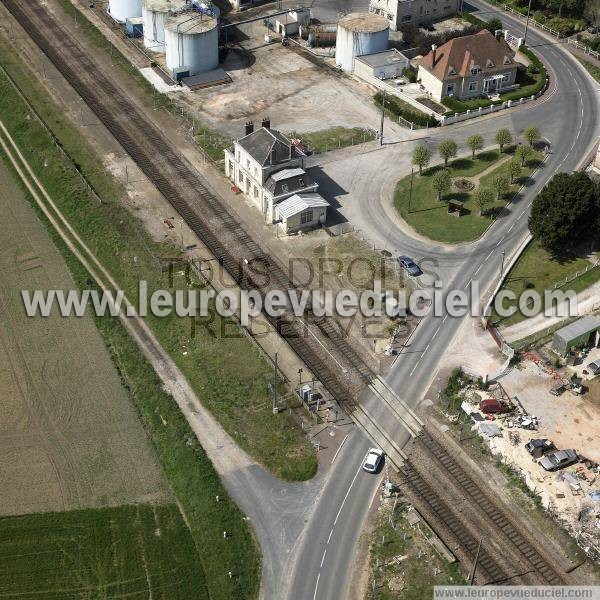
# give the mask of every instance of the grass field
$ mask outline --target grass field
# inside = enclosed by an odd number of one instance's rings
[[[528,247],[511,270],[506,279],[503,289],[512,291],[518,296],[530,288],[543,294],[545,290],[552,290],[555,283],[560,282],[572,277],[586,269],[592,263],[584,257],[574,257],[560,261],[552,257],[535,239]],[[577,294],[600,280],[600,267],[596,267],[565,285],[556,289],[564,290],[574,290]],[[514,316],[500,320],[502,327],[517,323],[527,318],[518,310]],[[507,301],[503,303],[506,307],[516,305],[518,303]],[[492,321],[498,322],[498,315],[492,315]]]
[[[401,217],[419,233],[435,241],[450,243],[470,242],[481,236],[490,225],[492,213],[501,216],[503,208],[507,202],[540,164],[541,155],[537,152],[527,163],[520,178],[515,181],[498,200],[486,208],[486,214],[481,217],[472,193],[458,191],[453,185],[451,191],[444,195],[440,203],[433,187],[433,175],[444,166],[436,166],[423,171],[422,177],[416,172],[414,176],[412,199],[409,212],[410,175],[397,182],[394,198],[394,204]],[[515,148],[509,148],[501,155],[498,150],[485,151],[476,156],[474,161],[470,158],[462,158],[448,163],[452,178],[471,178],[476,186],[489,187],[496,176],[507,173],[506,159]],[[457,200],[462,202],[466,214],[458,217],[448,213],[447,205],[450,200]]]
[[[0,58],[4,67],[19,82],[24,92],[46,123],[51,123],[53,132],[104,201],[102,205],[98,204],[49,140],[45,131],[33,120],[24,118],[27,111],[9,83],[0,78],[0,110],[8,127],[48,190],[74,227],[132,300],[137,299],[138,281],[145,278],[150,289],[165,289],[169,287],[168,275],[160,270],[159,257],[177,257],[179,251],[155,243],[145,234],[142,224],[130,214],[120,201],[126,192],[109,173],[97,167],[102,161],[24,66],[5,43],[0,43]],[[210,328],[196,327],[195,336],[191,336],[191,322],[173,315],[167,318],[148,317],[148,321],[163,346],[168,350],[203,402],[236,441],[256,459],[277,475],[290,480],[303,480],[313,476],[317,468],[316,453],[301,429],[286,412],[273,416],[268,383],[273,371],[236,325],[216,317]],[[186,284],[183,277],[176,284]]]
[[[174,600],[209,599],[209,595],[193,540],[175,504],[163,506],[127,506],[116,508],[40,514],[0,518],[0,597],[14,599],[19,598],[29,600],[36,598],[47,600],[129,598],[133,600]]]
[[[335,127],[313,132],[299,134],[295,132],[290,133],[287,137],[294,138],[300,138],[310,151],[316,153],[320,153],[338,149],[366,142],[375,139],[374,133],[359,127],[350,128],[342,127]]]

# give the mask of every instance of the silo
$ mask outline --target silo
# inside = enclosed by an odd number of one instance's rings
[[[338,23],[336,49],[336,64],[346,71],[353,71],[355,57],[380,52],[388,49],[389,41],[389,22],[383,17],[369,13],[352,13],[340,19]]]
[[[184,8],[186,5],[186,0],[143,0],[142,11],[144,30],[144,43],[145,47],[154,52],[165,52],[165,23],[170,13]]]
[[[126,19],[131,18],[137,18],[142,16],[142,0],[109,0],[108,11],[112,18],[121,23],[125,23]]]
[[[213,70],[218,66],[218,28],[216,19],[211,16],[194,11],[190,11],[168,17],[165,24],[165,46],[167,67],[172,71],[185,67],[189,72],[190,76],[202,72]]]

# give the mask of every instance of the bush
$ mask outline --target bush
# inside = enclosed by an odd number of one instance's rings
[[[574,33],[583,29],[582,24],[576,20],[562,17],[554,17],[547,20],[545,24],[548,27],[558,32],[563,36],[568,36]]]
[[[410,68],[412,67],[408,67],[403,70],[403,76],[411,83],[415,83],[417,79],[417,74],[414,69]]]
[[[436,127],[440,125],[439,121],[432,116],[418,111],[417,109],[412,109],[410,105],[395,96],[386,95],[385,102],[385,109],[394,115],[402,118],[418,126],[425,127],[425,126]],[[383,100],[383,92],[377,92],[374,97],[374,103],[381,108]]]

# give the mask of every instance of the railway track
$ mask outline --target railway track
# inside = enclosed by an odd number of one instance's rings
[[[211,192],[197,173],[181,156],[137,105],[117,87],[76,41],[74,37],[55,20],[41,3],[15,0],[0,0],[146,175],[197,235],[242,290],[258,289],[264,294],[271,289],[292,290],[295,286],[281,266],[263,251],[218,197]],[[357,401],[360,392],[368,386],[388,406],[411,434],[456,481],[475,504],[479,504],[495,525],[502,541],[514,546],[529,562],[544,583],[561,582],[561,577],[526,540],[499,508],[492,503],[475,483],[436,441],[419,434],[422,424],[392,391],[381,386],[376,375],[348,341],[335,320],[306,315],[301,319],[289,312],[280,318],[266,317],[337,402],[381,445],[391,449],[388,454],[398,468],[402,466],[407,485],[416,493],[424,506],[438,518],[469,556],[474,557],[478,543],[438,491],[432,488],[415,466],[407,462],[402,451],[376,421]],[[504,581],[507,576],[506,570],[486,550],[482,550],[479,559],[480,569],[487,582]],[[269,276],[268,282],[260,281],[266,272]]]

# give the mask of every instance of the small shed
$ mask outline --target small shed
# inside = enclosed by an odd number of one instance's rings
[[[329,203],[316,193],[299,193],[290,197],[276,205],[276,217],[279,222],[279,226],[287,233],[291,233],[299,231],[313,228],[325,222]]]
[[[597,347],[600,342],[600,317],[591,315],[587,315],[559,330],[554,335],[552,345],[555,352],[561,356],[566,356],[571,349],[590,345]]]
[[[295,35],[299,34],[300,26],[309,22],[310,20],[310,9],[301,9],[296,11],[292,11],[275,17],[274,28],[275,32],[285,37],[286,36]]]
[[[396,49],[391,49],[385,51],[356,57],[354,71],[356,75],[365,79],[372,77],[382,80],[400,77],[409,65],[409,59]]]

